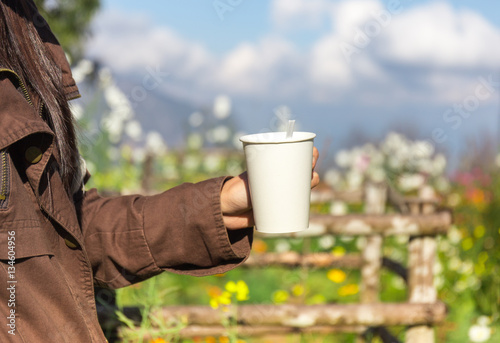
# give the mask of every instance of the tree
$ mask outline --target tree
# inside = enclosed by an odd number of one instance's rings
[[[86,37],[89,33],[89,24],[100,6],[100,0],[34,0],[42,16],[46,19],[61,45],[74,61],[80,59],[83,55],[83,44]]]

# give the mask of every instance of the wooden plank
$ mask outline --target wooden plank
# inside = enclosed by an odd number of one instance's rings
[[[362,267],[362,257],[358,254],[350,254],[342,256],[335,256],[330,253],[315,253],[303,255],[297,252],[291,252],[277,253],[252,254],[242,266],[246,268],[252,268],[267,267],[271,266],[276,267],[294,268],[298,267],[319,268],[335,268],[358,269]]]
[[[181,318],[187,325],[219,326],[225,320],[232,317],[235,310],[238,324],[246,326],[280,326],[304,328],[318,326],[361,326],[426,325],[441,323],[446,317],[446,306],[441,302],[430,304],[388,303],[366,304],[351,304],[341,305],[337,304],[321,305],[240,305],[227,311],[215,310],[207,306],[172,306],[164,308],[159,315],[166,323]]]
[[[301,232],[275,235],[256,233],[263,238],[278,237],[296,237],[319,236],[327,234],[357,236],[368,236],[378,234],[385,236],[400,235],[435,235],[446,234],[452,222],[452,214],[448,211],[436,212],[438,213],[416,215],[410,214],[381,214],[377,215],[367,214],[351,214],[339,216],[324,214],[316,214],[311,215],[309,229]]]

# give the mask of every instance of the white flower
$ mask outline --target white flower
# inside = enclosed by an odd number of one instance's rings
[[[73,78],[77,84],[83,81],[88,74],[92,73],[92,72],[94,68],[94,64],[89,60],[85,59],[83,59],[73,68],[72,69],[72,74]]]
[[[336,200],[338,201],[334,201],[330,206],[330,214],[335,215],[345,215],[347,212],[347,206],[344,202],[340,201]]]
[[[399,178],[398,183],[399,187],[404,191],[411,191],[416,189],[420,187],[424,184],[425,180],[424,176],[420,174],[404,174]]]
[[[349,151],[345,150],[341,150],[336,154],[335,161],[338,166],[342,168],[346,168],[350,167],[351,164],[353,159],[352,155]]]
[[[393,277],[392,280],[392,284],[395,289],[397,289],[401,290],[406,289],[406,284],[402,278],[397,277]]]
[[[470,261],[464,261],[459,269],[460,273],[467,275],[471,275],[472,274],[474,270],[474,266],[472,262]]]
[[[486,326],[490,325],[492,321],[490,317],[483,315],[477,319],[477,324],[481,326]]]
[[[491,328],[490,328],[486,326],[478,325],[474,325],[469,328],[468,334],[470,341],[476,343],[485,342],[489,340],[491,336]]]
[[[445,156],[441,154],[439,154],[435,156],[434,159],[432,163],[433,168],[432,173],[434,175],[438,175],[442,174],[445,170],[447,162]]]
[[[338,185],[341,181],[341,176],[340,172],[335,169],[331,169],[327,171],[324,176],[323,179],[327,184],[333,187],[338,186]]]
[[[222,143],[226,142],[230,139],[231,135],[231,131],[230,130],[227,126],[221,125],[220,125],[207,132],[206,136],[208,141],[214,143]]]
[[[192,150],[196,150],[200,149],[203,145],[203,138],[200,134],[194,133],[192,134],[190,134],[187,138],[187,147]]]
[[[280,240],[276,243],[275,247],[275,251],[279,253],[282,253],[290,251],[291,247],[290,243],[286,240]]]
[[[206,156],[204,160],[203,165],[206,171],[210,173],[213,173],[217,171],[221,168],[222,161],[220,156],[214,154],[210,154]]]
[[[142,130],[141,126],[139,122],[135,120],[128,122],[125,127],[125,133],[131,138],[136,141],[140,141],[142,134]]]
[[[443,276],[439,275],[436,275],[434,279],[434,287],[437,289],[442,289],[445,283],[445,280]]]
[[[441,192],[445,192],[449,190],[450,185],[448,180],[444,177],[439,177],[435,182],[436,189]]]
[[[123,129],[124,124],[123,122],[119,120],[115,120],[110,116],[109,116],[102,119],[102,125],[104,129],[108,132],[110,141],[113,143],[118,143],[120,140]]]
[[[370,165],[371,161],[371,157],[368,154],[362,153],[358,154],[357,154],[354,159],[354,166],[358,171],[362,173],[367,170]]]
[[[217,96],[214,102],[214,109],[213,107],[214,116],[219,119],[223,119],[228,117],[230,115],[231,111],[231,100],[228,96],[224,95]]]
[[[367,238],[363,236],[356,238],[356,248],[361,251],[362,250],[366,247],[367,243]]]
[[[400,149],[403,146],[407,144],[406,142],[406,138],[398,133],[390,132],[382,143],[381,145],[382,149],[384,152],[389,154]]]
[[[147,150],[155,153],[159,155],[165,152],[167,148],[162,136],[160,133],[153,131],[154,132],[149,132],[146,137],[146,146]]]
[[[413,157],[416,158],[427,158],[431,157],[434,152],[434,147],[430,142],[426,141],[417,141],[415,142],[414,142],[411,148]]]
[[[436,194],[433,188],[434,187],[432,187],[428,185],[425,185],[420,189],[418,194],[419,198],[427,200],[432,200],[436,199]]]
[[[361,186],[363,182],[363,175],[357,171],[351,170],[347,175],[347,180],[348,188],[351,190],[358,190]]]
[[[331,235],[325,235],[320,238],[318,242],[320,247],[323,249],[330,249],[335,243],[335,237]]]
[[[367,172],[368,175],[370,179],[374,182],[380,182],[384,181],[386,177],[386,173],[385,172],[382,168],[378,167],[374,167],[376,168],[369,168]]]
[[[453,225],[448,232],[448,238],[452,244],[458,244],[462,239],[462,234],[460,230],[455,226]]]
[[[405,160],[400,156],[396,154],[392,154],[388,156],[388,164],[391,169],[399,170],[400,169],[404,166],[405,162]]]
[[[203,124],[204,118],[201,112],[195,112],[191,114],[189,118],[189,124],[193,127],[198,127]]]
[[[190,154],[186,156],[183,162],[183,167],[187,170],[192,172],[196,171],[199,167],[201,163],[200,159],[198,156]]]

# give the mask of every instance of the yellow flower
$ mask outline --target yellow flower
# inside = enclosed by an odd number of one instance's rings
[[[245,340],[239,339],[238,339],[236,343],[247,343]]]
[[[221,305],[230,305],[231,303],[231,293],[230,293],[226,291],[222,292],[218,287],[210,287],[208,291],[210,298],[209,304],[213,309],[217,309]]]
[[[219,342],[222,343],[230,343],[230,339],[226,336],[220,336],[219,338]]]
[[[287,291],[283,290],[277,290],[272,294],[273,302],[279,304],[279,303],[283,303],[287,301],[289,297],[289,293]]]
[[[236,295],[236,299],[239,301],[244,301],[249,299],[249,289],[247,285],[243,280],[240,280],[236,282],[232,281],[227,282],[225,286],[225,289],[229,292]]]
[[[292,287],[292,294],[297,297],[303,295],[305,291],[305,290],[304,286],[300,284],[297,284]]]
[[[205,341],[207,343],[217,343],[217,339],[214,337],[210,336],[206,338]]]
[[[214,309],[217,309],[219,307],[219,303],[218,303],[217,299],[213,298],[212,299],[211,298],[209,302],[210,306]]]
[[[237,288],[236,283],[234,281],[230,281],[226,283],[225,288],[228,292],[235,293]]]
[[[476,238],[481,238],[485,235],[485,231],[486,231],[484,226],[480,225],[476,226],[473,233]]]
[[[472,238],[468,237],[462,241],[462,247],[464,251],[467,251],[473,248],[474,243]]]
[[[322,304],[326,303],[326,297],[321,294],[316,294],[307,301],[307,304],[310,305],[318,304]]]
[[[228,292],[223,292],[221,296],[217,297],[219,298],[217,299],[220,304],[227,305],[231,304],[231,294]]]
[[[332,269],[328,271],[327,276],[332,282],[337,283],[341,283],[345,281],[346,279],[346,273],[341,270],[337,269]]]
[[[161,338],[156,338],[158,339],[151,340],[150,343],[168,343],[168,342]]]
[[[332,250],[332,254],[337,257],[339,257],[344,256],[346,252],[345,248],[341,246],[337,246]]]
[[[359,286],[356,284],[351,284],[343,286],[338,290],[339,297],[340,296],[345,296],[354,295],[358,293],[359,291]]]
[[[236,285],[236,299],[239,301],[244,301],[249,299],[249,290],[248,286],[244,281],[240,280],[239,280]]]

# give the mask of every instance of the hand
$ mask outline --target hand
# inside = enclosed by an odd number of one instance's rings
[[[253,212],[251,202],[249,189],[247,171],[227,181],[223,185],[221,192],[221,207],[224,223],[227,229],[239,229],[254,226]],[[314,170],[319,157],[319,153],[315,146],[313,149],[313,159],[311,183],[311,188],[313,188],[319,184],[319,176]]]

